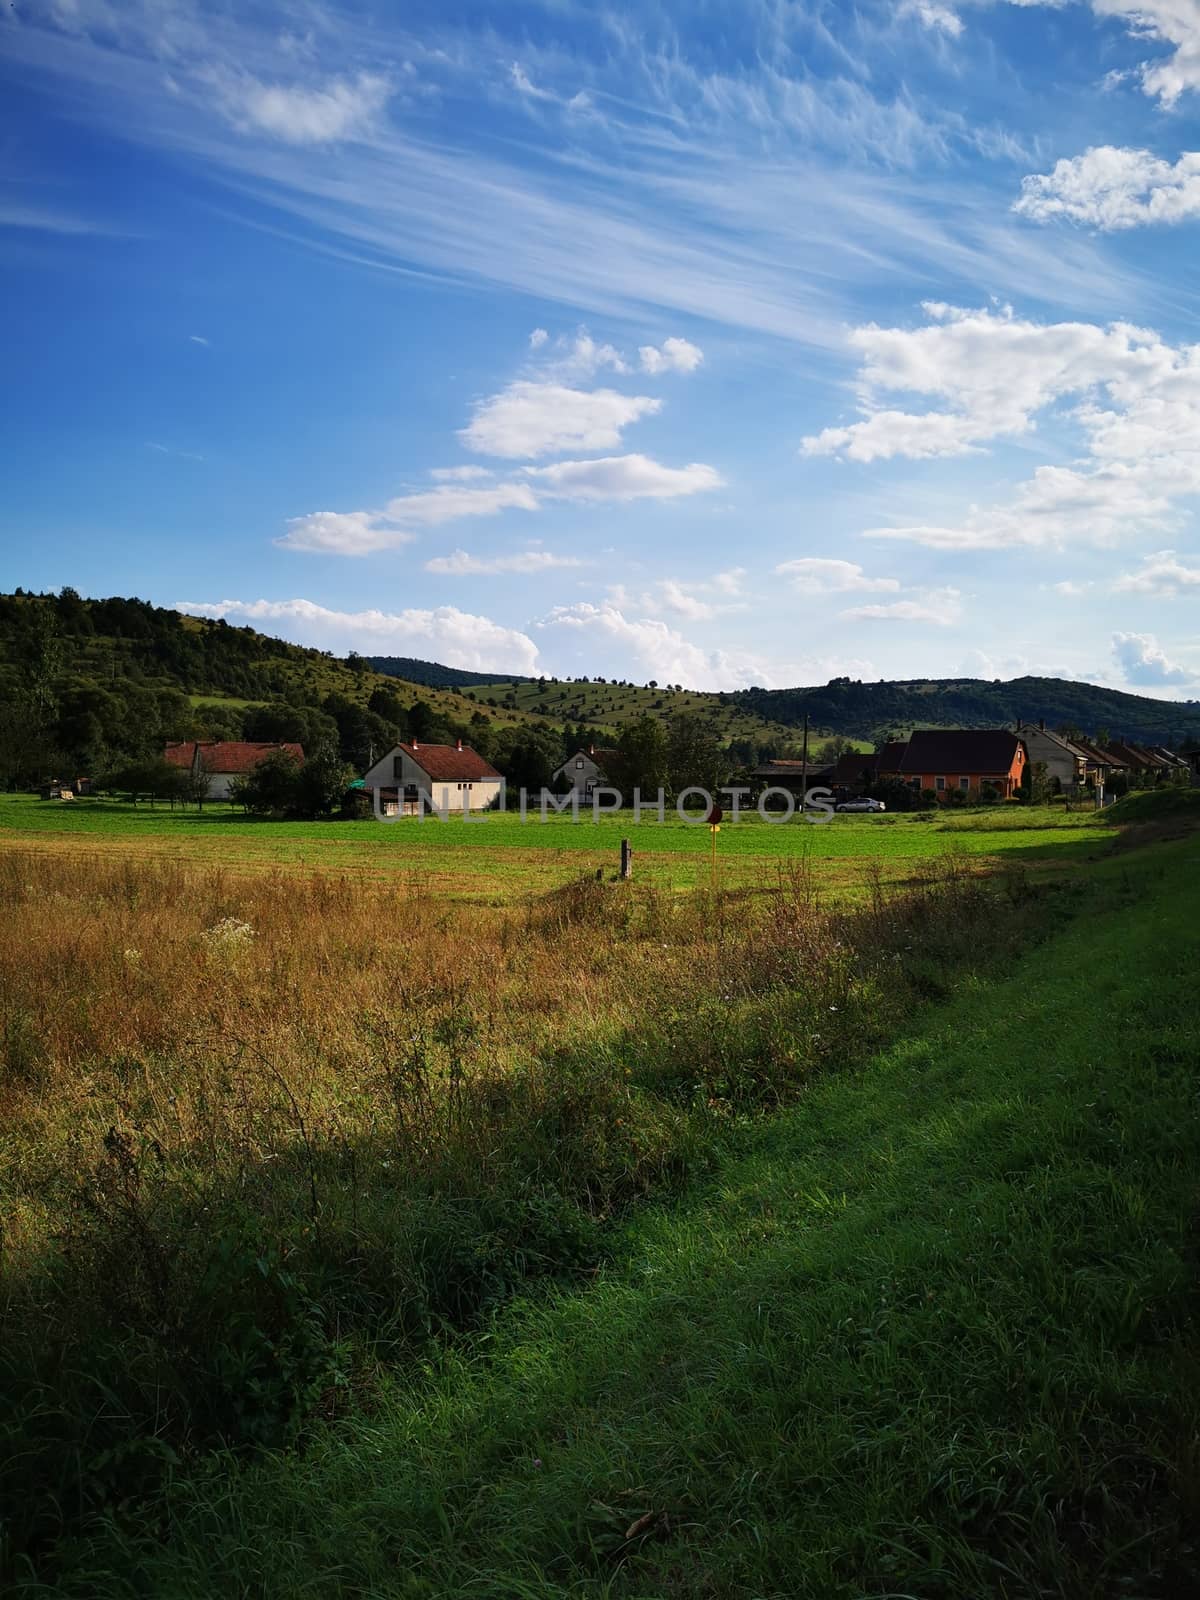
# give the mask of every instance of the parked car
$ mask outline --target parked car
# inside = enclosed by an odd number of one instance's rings
[[[841,802],[836,807],[837,812],[854,813],[881,813],[886,811],[886,806],[883,801],[868,797],[864,797]]]

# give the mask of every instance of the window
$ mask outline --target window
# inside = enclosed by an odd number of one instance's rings
[[[947,785],[947,781],[944,775],[935,777],[935,789],[939,792],[945,792]]]
[[[392,764],[393,770],[392,775],[395,780],[400,780],[403,776],[403,757],[394,755]]]
[[[584,767],[584,761],[582,757],[576,759],[576,770],[582,771]]]
[[[970,789],[970,780],[969,776],[960,776],[958,779],[958,786],[960,790],[966,791]]]

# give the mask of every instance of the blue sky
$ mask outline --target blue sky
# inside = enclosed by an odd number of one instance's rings
[[[602,4],[221,4],[216,0],[15,0],[0,19],[0,342],[1,584],[139,595],[340,651],[412,654],[477,668],[618,676],[727,688],[863,678],[1052,672],[1179,698],[1200,696],[1200,342],[1200,0],[897,0]]]

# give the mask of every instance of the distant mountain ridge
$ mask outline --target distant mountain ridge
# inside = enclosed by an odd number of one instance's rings
[[[928,679],[870,682],[841,678],[819,687],[771,690],[751,689],[734,696],[764,718],[794,726],[808,714],[812,723],[848,736],[873,737],[918,726],[981,727],[1044,720],[1049,727],[1068,726],[1089,734],[1107,730],[1112,737],[1172,745],[1200,740],[1200,701],[1165,701],[1086,683],[1048,677],[1024,676],[1012,680]]]

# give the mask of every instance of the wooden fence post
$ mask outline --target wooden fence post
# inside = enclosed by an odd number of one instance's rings
[[[620,880],[626,881],[632,878],[632,860],[633,854],[629,839],[622,839],[620,849]]]

